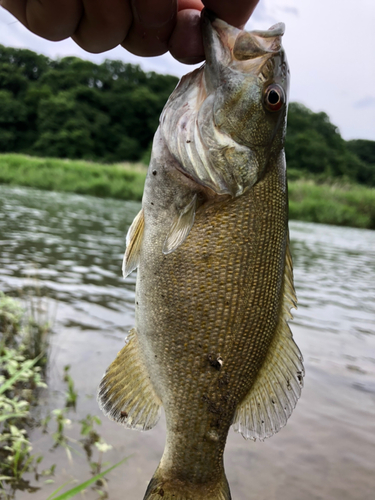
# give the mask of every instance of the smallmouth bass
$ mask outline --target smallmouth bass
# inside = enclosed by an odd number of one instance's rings
[[[264,440],[285,425],[300,396],[304,373],[301,354],[293,339],[287,321],[291,318],[290,309],[296,306],[288,232],[288,205],[284,146],[289,78],[289,70],[281,42],[285,27],[281,22],[266,31],[248,32],[231,27],[206,10],[201,14],[206,64],[182,78],[163,110],[154,140],[141,209],[129,229],[123,267],[125,276],[138,267],[136,291],[136,323],[123,348],[102,379],[98,398],[105,415],[129,428],[148,430],[157,423],[163,405],[166,415],[167,435],[164,453],[143,500],[229,500],[231,496],[223,465],[223,455],[228,432],[231,425],[246,438]]]

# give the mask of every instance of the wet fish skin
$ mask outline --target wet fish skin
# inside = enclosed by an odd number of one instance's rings
[[[141,212],[129,231],[124,266],[125,274],[138,267],[136,294],[136,327],[101,382],[99,400],[104,411],[111,418],[133,428],[149,429],[157,422],[162,405],[166,413],[167,435],[164,454],[145,495],[145,499],[224,500],[231,498],[223,464],[223,454],[230,425],[247,437],[263,439],[278,431],[285,424],[299,398],[304,374],[301,355],[293,340],[286,322],[296,301],[288,242],[288,207],[284,149],[288,86],[288,66],[281,46],[282,24],[264,32],[245,32],[231,27],[206,11],[203,15],[203,32],[207,63],[203,67],[184,77],[165,106],[154,141],[151,161],[146,181]],[[269,88],[275,87],[283,102],[278,110],[268,109],[265,100]]]

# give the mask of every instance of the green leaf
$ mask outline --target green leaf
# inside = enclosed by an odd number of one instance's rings
[[[11,418],[21,418],[25,417],[26,413],[9,413],[11,414],[1,415],[0,416],[0,422],[4,421]]]
[[[47,500],[69,500],[95,482],[103,477],[117,467],[126,461],[128,457],[125,458],[113,466],[102,472],[93,477],[87,481],[86,481],[57,497],[54,496],[61,488],[57,490],[48,497]]]
[[[66,482],[62,485],[57,488],[46,500],[49,500],[53,498],[51,497],[53,497],[66,486],[71,482],[69,481],[67,482]]]
[[[29,360],[25,362],[20,370],[18,371],[0,387],[0,394],[4,393],[7,390],[13,385],[15,381],[19,379],[22,375],[38,362],[44,354],[45,353],[40,353],[37,357],[32,360]]]

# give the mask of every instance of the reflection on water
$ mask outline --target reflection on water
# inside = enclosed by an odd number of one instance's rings
[[[122,203],[115,201],[17,188],[13,189],[0,188],[0,264],[2,268],[2,289],[6,291],[19,290],[29,286],[32,282],[29,278],[36,276],[42,287],[45,294],[55,300],[69,306],[70,313],[67,317],[59,315],[60,322],[65,325],[71,321],[83,328],[104,329],[108,331],[113,327],[126,331],[128,325],[124,325],[124,308],[133,311],[135,276],[124,285],[120,270],[124,249],[124,236],[128,226],[139,209],[139,204],[131,202]]]
[[[337,333],[349,332],[355,335],[361,333],[375,334],[375,232],[366,230],[297,222],[291,222],[291,236],[295,270],[295,278],[299,299],[299,311],[296,320],[299,324]]]
[[[296,222],[291,222],[291,237],[295,271],[295,279],[299,302],[292,328],[305,357],[307,372],[303,396],[285,429],[266,443],[248,443],[231,432],[226,453],[226,466],[234,499],[294,500],[330,499],[371,500],[374,488],[373,467],[375,456],[375,232]],[[135,272],[125,282],[120,275],[126,229],[139,209],[139,203],[126,202],[0,186],[0,289],[14,295],[27,291],[36,275],[43,293],[58,304],[56,332],[53,339],[50,387],[58,392],[61,388],[61,370],[69,362],[81,396],[78,412],[99,414],[95,401],[83,396],[94,394],[101,374],[123,344],[124,335],[133,325]],[[109,459],[113,462],[134,451],[134,456],[121,472],[113,472],[110,484],[110,498],[119,499],[125,475],[128,494],[124,498],[140,499],[161,455],[165,431],[163,422],[155,430],[142,434],[123,430],[109,421],[102,421],[105,439],[118,444]],[[55,481],[59,484],[75,473],[64,468],[64,475]],[[42,452],[47,445],[39,435],[38,444]],[[88,472],[83,469],[78,472],[86,477]],[[65,457],[55,458],[63,463]]]

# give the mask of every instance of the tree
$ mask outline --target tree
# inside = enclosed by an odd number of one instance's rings
[[[0,90],[0,151],[10,152],[18,149],[18,145],[20,141],[20,131],[23,127],[26,121],[26,110],[22,103],[17,100],[9,90]]]
[[[106,60],[100,65],[71,56],[53,60],[25,49],[17,49],[0,45],[0,152],[18,152],[67,158],[82,158],[112,162],[144,159],[150,155],[150,147],[162,109],[178,81],[177,77],[142,71],[140,66],[117,61]],[[325,112],[315,113],[301,104],[291,103],[289,107],[286,151],[289,169],[311,175],[344,177],[375,186],[375,141],[344,141],[335,125],[331,123]]]
[[[288,117],[288,125],[286,139],[286,155],[289,168],[301,170],[307,174],[318,174],[333,177],[345,177],[358,182],[365,182],[375,186],[374,170],[367,162],[367,157],[358,155],[358,150],[355,146],[350,147],[346,141],[342,138],[337,127],[331,123],[327,114],[323,112],[315,113],[299,103],[290,103]]]

